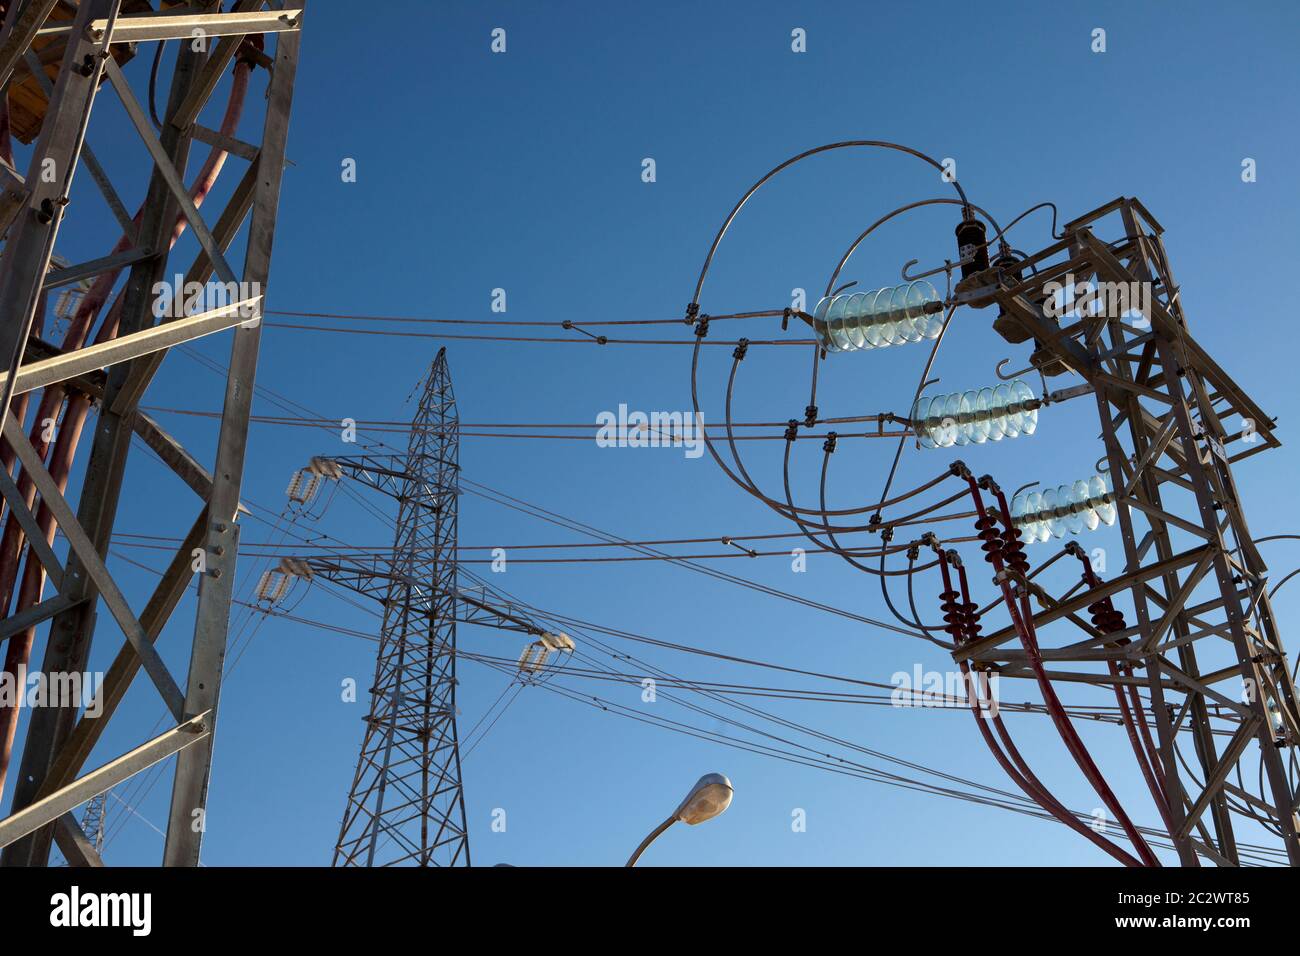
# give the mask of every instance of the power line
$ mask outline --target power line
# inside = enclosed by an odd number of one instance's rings
[[[671,339],[616,339],[603,336],[599,338],[565,338],[511,335],[481,335],[454,333],[428,333],[273,322],[263,322],[262,327],[295,331],[344,334],[397,338],[499,342],[512,344],[535,343],[597,346],[674,346],[697,347],[693,338]],[[782,339],[778,340],[748,340],[748,347],[775,346],[809,347],[818,344],[814,339]],[[739,345],[739,340],[710,339],[702,343],[707,346],[732,347]]]
[[[523,440],[597,441],[603,426],[599,422],[579,424],[505,423],[462,424],[459,436],[463,438],[487,438]],[[675,430],[671,427],[630,430],[622,436],[630,447],[664,447],[707,435],[709,429],[692,424]],[[344,419],[308,418],[292,416],[251,415],[250,423],[283,427],[325,427],[337,431]],[[411,427],[397,422],[353,420],[351,424],[372,433],[410,435]],[[146,406],[148,412],[220,420],[222,412],[214,410],[185,409],[162,406]],[[906,438],[911,431],[887,431],[879,430],[859,432],[837,431],[837,439]],[[860,416],[848,419],[828,420],[823,424],[848,424],[897,420],[895,416]],[[786,441],[783,432],[766,435],[739,435],[732,438],[736,441]],[[733,423],[733,428],[786,428],[787,422]],[[541,433],[537,429],[584,429],[588,434]],[[830,434],[806,433],[802,438],[809,440],[826,438]],[[499,429],[495,431],[476,431],[472,429]]]
[[[440,325],[518,327],[546,327],[559,329],[618,326],[659,325],[692,325],[682,318],[567,321],[529,321],[498,319],[485,320],[390,316],[304,311],[266,310],[263,314],[303,318],[324,318],[345,320]],[[781,317],[784,310],[765,310],[710,316],[711,321],[773,317]]]

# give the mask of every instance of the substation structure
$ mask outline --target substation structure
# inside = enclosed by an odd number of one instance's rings
[[[305,4],[236,0],[224,14],[217,0],[154,9],[146,0],[9,0],[0,37],[0,78],[12,136],[35,144],[25,176],[14,170],[7,133],[2,140],[0,224],[6,236],[0,263],[0,358],[5,364],[1,408],[7,408],[0,484],[7,513],[0,560],[7,670],[27,663],[37,626],[50,622],[42,669],[46,674],[84,672],[101,601],[126,639],[99,689],[101,717],[78,719],[77,705],[31,709],[20,768],[6,777],[13,790],[13,813],[0,822],[4,865],[44,865],[53,838],[72,865],[100,865],[99,852],[71,811],[170,755],[177,755],[163,864],[197,866],[203,837],[209,776],[239,539],[237,517],[249,419]],[[105,563],[118,502],[132,491],[124,479],[133,434],[143,440],[197,496],[195,520],[143,610],[132,610]],[[234,328],[216,458],[209,471],[138,408],[169,347]],[[168,716],[166,731],[86,774],[83,766],[141,668],[162,699]],[[170,249],[183,230],[190,229],[202,250],[184,273],[186,284],[217,280],[227,289],[253,290],[248,297],[206,312],[154,321],[155,285],[171,278]],[[50,268],[64,222],[95,202],[99,192],[121,234],[106,231],[103,258]],[[121,68],[138,48],[181,40],[157,128]],[[171,673],[153,646],[192,579],[195,554],[204,557],[188,674],[183,681]],[[91,148],[106,135],[140,140],[151,160],[132,191],[147,197],[133,216]],[[46,294],[78,283],[86,290],[60,344],[41,338]],[[236,139],[239,114],[255,73],[266,78],[261,144]],[[242,177],[218,217],[201,215],[199,207],[228,158],[244,164]],[[132,128],[88,128],[95,98],[106,85],[121,103]],[[204,108],[223,87],[230,95],[220,129],[200,123]],[[3,770],[7,770],[18,713],[1,710]],[[84,481],[75,506],[65,495],[66,480],[77,458],[84,458]],[[191,186],[184,179],[191,152],[206,145],[211,151]],[[78,447],[81,426],[93,404],[98,410],[87,451]],[[246,250],[242,272],[236,273],[225,252],[241,236]],[[66,563],[53,550],[56,530],[69,544]],[[25,550],[27,564],[12,608],[18,564]],[[43,422],[61,417],[56,439],[47,436]]]
[[[322,556],[283,558],[277,574],[327,580],[378,602],[382,608],[382,623],[364,736],[333,856],[334,866],[469,866],[470,858],[457,729],[456,623],[480,625],[552,639],[552,635],[506,598],[485,587],[465,591],[458,583],[457,528],[459,485],[459,421],[445,350],[440,349],[423,386],[406,453],[315,458],[306,473],[334,480],[352,480],[392,497],[398,505],[393,553],[363,559]]]
[[[1029,801],[1127,866],[1159,866],[1147,837],[1167,838],[1181,865],[1237,865],[1267,856],[1300,865],[1297,788],[1300,723],[1294,681],[1270,601],[1268,570],[1247,523],[1233,475],[1233,464],[1279,445],[1272,420],[1193,338],[1156,219],[1137,199],[1120,197],[1056,229],[1055,205],[1041,202],[1011,220],[1008,229],[1039,208],[1053,209],[1052,243],[1032,254],[1013,249],[992,217],[968,198],[960,182],[945,176],[958,195],[910,202],[879,218],[850,244],[831,274],[814,315],[795,308],[719,317],[799,319],[814,331],[810,402],[786,429],[784,497],[768,495],[753,481],[732,438],[731,395],[749,340],[737,341],[726,393],[726,443],[705,440],[715,461],[736,484],[796,525],[816,546],[879,578],[889,609],[911,634],[947,649],[969,683],[967,701],[991,753]],[[1039,410],[1066,401],[1095,402],[1100,418],[1100,454],[1094,478],[1022,496],[940,454],[956,445],[991,442],[1035,432]],[[1067,751],[1133,845],[1131,854],[1071,811],[1038,779],[988,699],[988,674],[1034,680]],[[958,260],[916,275],[903,266],[903,286],[850,293],[841,273],[853,253],[875,230],[901,214],[936,203],[959,207]],[[863,360],[860,353],[929,340],[932,346],[907,419],[891,414],[836,419],[816,406],[819,366]],[[1091,684],[1111,694],[1164,829],[1134,825],[1075,729],[1054,688]],[[931,398],[922,395],[944,334],[960,307],[963,325],[990,315],[992,329],[1011,344],[1030,343],[1029,367],[994,387]],[[906,424],[880,502],[827,511],[827,473],[837,434],[799,434],[825,424],[887,420]],[[908,146],[877,140],[850,140],[806,150],[768,171],[732,208],[709,249],[685,317],[697,341],[690,371],[693,409],[700,412],[698,368],[711,317],[701,311],[701,293],[718,247],[749,199],[774,177],[808,157],[847,148],[901,151],[943,172],[940,162]],[[1045,560],[1024,546],[1117,521],[1124,559],[1109,575],[1073,541]],[[913,603],[907,617],[889,600],[888,575],[906,576],[909,602],[915,574],[932,569],[942,581],[943,626],[926,626]],[[822,446],[821,506],[795,506],[790,485],[790,457],[811,438]],[[890,492],[901,452],[910,435],[936,465],[936,477],[909,490]],[[1050,564],[1070,556],[1082,564],[1077,584],[1057,597],[1033,578]],[[974,508],[974,537],[943,532],[936,509],[962,499]],[[935,487],[958,492],[934,505],[899,507]],[[986,565],[997,597],[982,608],[974,590]],[[836,535],[878,535],[880,546],[845,545]],[[1009,623],[982,634],[993,611],[1005,612]],[[939,541],[979,543],[967,558]],[[1049,392],[1048,379],[1067,375],[1082,381]],[[907,569],[886,570],[886,558],[907,554]],[[1031,373],[1042,379],[1041,396],[1017,378]],[[948,280],[945,295],[924,279],[941,274]],[[1132,609],[1115,606],[1127,594]]]
[[[1182,864],[1240,865],[1233,819],[1252,818],[1277,834],[1291,865],[1300,865],[1296,788],[1292,776],[1300,732],[1295,687],[1269,597],[1267,567],[1256,546],[1232,475],[1232,464],[1279,445],[1273,421],[1192,337],[1161,237],[1162,227],[1137,199],[1119,198],[1065,225],[1062,239],[1016,263],[972,277],[957,301],[998,304],[1000,330],[1010,341],[1036,340],[1034,363],[1051,375],[1072,370],[1091,387],[1100,417],[1102,444],[1112,482],[1124,557],[1122,572],[1060,602],[1012,569],[1009,576],[1042,607],[1031,619],[1036,631],[1055,622],[1072,622],[1076,638],[1040,650],[1052,681],[1144,686],[1150,696],[1172,840]],[[1065,326],[1044,312],[1051,282],[1064,284],[1071,275],[1074,282],[1116,283],[1152,289],[1148,322],[1136,325],[1117,316],[1084,317]],[[1031,677],[1025,650],[1008,648],[1016,633],[1010,625],[958,647],[953,659],[1007,676]],[[1126,591],[1136,616],[1130,624],[1110,630],[1080,616]],[[1237,725],[1225,742],[1211,725],[1211,716],[1228,715]],[[1175,752],[1175,741],[1191,736],[1196,761],[1188,767]],[[1263,794],[1252,793],[1259,766],[1262,770]],[[1078,667],[1108,662],[1119,672]]]

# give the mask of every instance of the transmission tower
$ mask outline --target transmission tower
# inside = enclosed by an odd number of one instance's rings
[[[456,681],[454,597],[456,586],[458,419],[444,348],[438,354],[426,380],[412,424],[405,465],[394,489],[399,506],[370,707],[355,776],[348,797],[334,857],[334,865],[379,865],[413,860],[421,865],[470,863],[455,718]]]
[[[105,831],[105,814],[107,793],[98,795],[88,802],[82,815],[81,826],[84,833],[97,853],[102,853]]]
[[[81,817],[79,828],[86,841],[86,848],[84,852],[88,856],[91,851],[98,857],[102,852],[104,840],[104,821],[106,794],[100,794],[87,803]],[[65,858],[58,866],[66,866],[70,865]]]
[[[351,478],[393,497],[398,506],[392,555],[360,561],[342,561],[319,557],[284,559],[279,574],[326,579],[381,602],[383,613],[378,652],[361,750],[333,858],[335,866],[470,865],[456,717],[456,626],[459,621],[543,635],[544,631],[519,611],[483,588],[477,595],[459,590],[457,578],[458,416],[445,350],[441,348],[424,383],[405,454],[314,458],[309,473],[335,479]]]
[[[5,415],[0,462],[5,524],[0,544],[0,635],[10,673],[28,665],[39,627],[49,627],[40,669],[49,675],[84,672],[102,605],[126,638],[105,676],[96,711],[81,713],[78,701],[34,710],[28,718],[21,765],[7,773],[20,715],[16,706],[0,707],[0,784],[13,783],[12,814],[0,822],[0,864],[45,865],[53,838],[72,865],[97,865],[99,852],[71,811],[124,780],[173,755],[177,757],[163,863],[197,866],[203,837],[213,743],[239,542],[237,514],[289,123],[306,1],[198,0],[185,6],[137,0],[4,0],[0,35],[0,217],[0,413]],[[141,478],[126,466],[136,436],[195,494],[195,519],[146,603],[134,610],[107,564],[118,504]],[[228,330],[231,350],[217,450],[209,470],[138,407],[171,347]],[[140,670],[167,708],[164,732],[86,773],[82,769]],[[175,675],[153,646],[194,578],[196,554],[204,559],[187,674]],[[122,70],[141,44],[151,52],[179,37],[169,88],[160,89],[161,118],[154,118]],[[134,182],[110,177],[91,149],[108,136],[143,147]],[[159,309],[159,289],[180,272],[169,253],[184,230],[201,247],[171,301],[205,298],[196,308]],[[53,307],[73,309],[59,343],[42,339],[46,299],[72,288],[81,294]],[[246,167],[218,216],[203,206],[227,161]],[[258,144],[237,139],[244,101],[265,105]],[[103,238],[104,255],[70,264],[55,252],[92,243],[91,227]],[[25,175],[15,168],[9,133],[32,147]],[[112,96],[123,109],[102,111],[104,125],[90,123],[97,96]],[[207,106],[219,90],[227,105],[214,130]],[[231,244],[245,252],[241,273],[226,257]],[[144,196],[134,216],[121,197]],[[66,561],[54,551],[57,534],[67,543]],[[74,497],[68,478],[83,475]],[[192,153],[207,153],[203,164],[191,164]],[[195,287],[214,294],[188,297]]]

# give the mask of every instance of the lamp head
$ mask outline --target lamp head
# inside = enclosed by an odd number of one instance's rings
[[[711,773],[701,777],[675,811],[674,818],[691,825],[696,825],[719,815],[727,809],[731,802],[735,791],[726,775]]]

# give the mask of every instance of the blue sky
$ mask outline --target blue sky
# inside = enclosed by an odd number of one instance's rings
[[[1138,196],[1160,221],[1193,333],[1285,428],[1297,406],[1279,292],[1296,248],[1297,196],[1289,168],[1297,151],[1294,40],[1300,14],[1292,4],[1129,3],[877,6],[847,3],[649,4],[391,3],[380,12],[315,0],[305,32],[268,306],[271,310],[542,322],[680,317],[714,233],[732,203],[769,167],[806,148],[843,139],[883,138],[954,160],[969,197],[1003,221],[1047,199],[1069,220],[1119,195]],[[737,788],[734,804],[718,821],[668,831],[643,864],[1101,864],[1108,858],[1057,824],[784,762],[649,726],[528,686],[464,761],[464,783],[475,864],[619,864],[703,772],[726,772]],[[208,864],[328,864],[360,740],[365,703],[340,702],[340,681],[371,678],[374,644],[289,621],[239,613],[231,639],[239,658],[224,688],[203,860]],[[689,348],[451,340],[429,325],[365,324],[428,337],[330,334],[277,328],[270,317],[258,382],[330,419],[409,420],[411,391],[445,343],[464,422],[593,422],[602,410],[689,410]],[[897,671],[947,668],[946,654],[919,641],[660,563],[512,564],[491,582],[540,607],[614,629],[813,671],[884,682]],[[792,528],[730,483],[708,456],[689,460],[677,449],[603,449],[588,441],[465,439],[460,452],[465,477],[630,540],[789,532]],[[701,302],[706,313],[782,308],[798,286],[814,300],[843,248],[867,223],[904,202],[952,194],[934,170],[906,156],[857,150],[815,158],[780,177],[745,209],[720,250]],[[1009,790],[966,713],[741,697],[742,701],[848,742]],[[963,459],[1009,486],[1086,478],[1101,452],[1090,402],[1047,410],[1034,437],[965,451]],[[926,351],[917,345],[828,361],[819,400],[824,414],[906,413]],[[823,554],[797,574],[786,556],[709,562],[721,570],[874,619],[888,617],[876,581]],[[932,206],[880,230],[844,273],[867,288],[894,284],[904,261],[953,257],[954,209]],[[329,431],[254,424],[244,494],[274,524],[290,475],[313,455],[353,452]],[[754,349],[736,388],[737,419],[782,422],[806,405],[806,352]],[[119,532],[182,536],[196,512],[192,494],[141,452],[117,521]],[[109,805],[111,863],[152,864],[160,859],[171,766],[147,790],[127,785]],[[1028,364],[988,328],[991,312],[959,311],[934,368],[946,391],[991,385],[999,359]],[[1295,530],[1292,446],[1240,465],[1236,475],[1257,535]],[[461,500],[460,542],[473,546],[582,541],[582,537],[467,493]],[[657,668],[688,679],[826,690],[843,686],[600,637]],[[1010,715],[1019,745],[1069,806],[1098,806],[1043,716]],[[875,501],[894,444],[844,441],[830,475],[832,508]],[[146,405],[217,411],[222,379],[187,355],[173,354]],[[1144,824],[1157,820],[1119,727],[1080,728],[1130,812]],[[392,532],[342,494],[294,534],[382,545]],[[141,741],[163,714],[156,693],[139,682],[92,761],[97,764]],[[556,678],[560,685],[712,731],[736,728],[662,701],[645,706],[634,686]],[[497,670],[461,663],[461,732],[474,725],[509,683]],[[123,129],[119,109],[105,94],[89,140],[125,179],[142,151],[107,131]],[[293,613],[373,634],[376,620],[317,586]],[[140,607],[153,579],[123,558],[160,568],[168,552],[120,546],[113,565]],[[216,421],[158,411],[159,419],[204,461],[212,460]],[[716,420],[731,353],[709,348],[701,364],[706,417]],[[194,611],[187,596],[159,645],[182,674]],[[905,488],[937,473],[953,453],[907,449],[898,481]],[[780,489],[780,442],[753,442],[745,460],[763,485]],[[518,636],[463,627],[460,643],[473,652],[516,657]],[[714,336],[780,337],[778,320],[718,323]],[[1019,249],[1045,246],[1050,216],[1036,212],[1012,233]],[[101,232],[65,236],[59,252],[74,260],[104,253]],[[817,448],[808,443],[794,473],[805,500],[815,493]],[[106,667],[121,637],[105,620],[91,662]],[[242,135],[257,140],[262,77],[257,78]],[[916,600],[933,621],[939,582],[920,578]],[[267,523],[247,521],[246,541],[282,541]],[[1276,543],[1266,554],[1280,577],[1297,557]],[[639,337],[690,340],[685,326],[664,324]],[[1034,688],[1003,683],[1003,702],[1037,700]],[[219,336],[194,350],[224,363],[229,340]],[[835,743],[825,752],[882,767],[880,760]],[[241,560],[244,595],[266,563]],[[243,165],[233,160],[212,202],[227,195]],[[1118,548],[1116,532],[1097,532],[1081,544]],[[490,32],[505,29],[507,53],[490,53]],[[1072,691],[1067,702],[1108,704],[1103,695]],[[506,289],[507,314],[489,310],[495,288]],[[1242,183],[1241,161],[1255,159],[1259,181]],[[792,29],[806,30],[807,53],[791,52]],[[1089,49],[1096,27],[1106,29],[1106,53]],[[357,182],[342,181],[343,160],[356,160]],[[655,160],[656,182],[642,182],[643,159]],[[806,811],[806,833],[791,830],[793,811]],[[495,809],[506,810],[506,832],[492,832]],[[1300,592],[1281,595],[1283,623]],[[255,413],[284,414],[263,396]],[[139,84],[148,57],[130,66]]]

